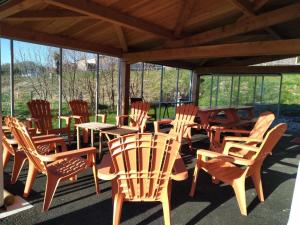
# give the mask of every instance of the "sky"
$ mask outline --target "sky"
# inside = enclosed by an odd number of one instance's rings
[[[41,57],[41,63],[44,63],[46,59],[44,58],[46,57],[49,50],[49,47],[47,46],[29,43],[18,41],[14,41],[14,60],[17,61],[21,61],[21,55],[23,55],[24,59],[27,60],[35,61],[35,54],[33,53],[40,53]],[[10,63],[10,40],[2,38],[1,39],[1,64]]]

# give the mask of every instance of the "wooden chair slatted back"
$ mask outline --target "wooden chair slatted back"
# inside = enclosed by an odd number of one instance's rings
[[[38,100],[31,100],[31,101],[27,103],[29,110],[33,118],[39,119],[38,120],[38,122],[36,124],[37,128],[43,132],[43,131],[47,130],[52,129],[52,116],[51,111],[50,104],[48,101],[44,100],[36,99]]]
[[[133,127],[140,128],[144,119],[147,118],[149,109],[150,109],[150,104],[146,102],[138,101],[137,102],[133,102],[131,105],[130,120],[130,126]]]
[[[109,142],[109,148],[112,158],[114,168],[117,175],[117,181],[119,192],[123,193],[126,199],[134,201],[137,200],[151,200],[155,201],[160,199],[162,193],[167,190],[168,184],[174,163],[180,148],[180,144],[169,136],[164,134],[157,134],[153,135],[148,133],[142,133],[138,134],[133,134],[117,138]]]
[[[71,111],[72,115],[81,116],[80,122],[83,123],[89,122],[89,114],[88,103],[87,101],[75,99],[75,100],[70,101],[69,104]]]
[[[268,132],[265,137],[263,141],[259,147],[259,152],[258,150],[254,156],[253,154],[252,160],[253,158],[256,162],[261,164],[267,155],[269,155],[273,149],[279,141],[287,129],[287,124],[282,123],[277,125]]]
[[[15,153],[14,149],[10,143],[9,143],[8,139],[2,129],[0,129],[0,132],[2,136],[2,144],[3,148],[11,154],[14,155]]]
[[[40,155],[38,152],[36,147],[24,124],[19,121],[15,118],[12,118],[12,132],[14,136],[14,137],[20,146],[21,146],[27,157],[35,166],[40,172],[46,171],[46,167],[45,163],[41,161],[39,157]]]
[[[253,129],[251,131],[249,137],[254,138],[264,139],[263,138],[264,135],[271,125],[275,118],[275,115],[271,112],[264,112],[262,113],[261,113],[255,124]]]
[[[185,104],[187,105],[183,105],[176,107],[176,114],[175,118],[172,122],[173,127],[171,129],[169,133],[170,134],[176,136],[178,136],[181,132],[183,128],[184,130],[184,125],[186,125],[194,123],[195,118],[198,112],[198,107],[192,104]],[[185,138],[190,131],[190,128],[188,128],[185,132],[183,136]]]

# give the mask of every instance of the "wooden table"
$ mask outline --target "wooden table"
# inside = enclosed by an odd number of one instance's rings
[[[227,119],[226,119],[228,123],[234,122],[237,120],[239,120],[238,111],[246,111],[247,113],[247,119],[252,119],[254,116],[254,107],[252,106],[243,106],[239,107],[224,107],[204,108],[200,108],[200,109],[198,113],[199,116],[202,124],[207,125],[212,121],[212,117],[213,118],[219,114],[220,112],[224,112],[225,115]]]
[[[80,128],[82,129],[86,129],[91,130],[91,142],[92,148],[94,145],[94,131],[99,131],[101,135],[101,131],[105,130],[110,129],[116,128],[117,126],[113,124],[103,123],[93,122],[89,122],[87,123],[75,124],[75,126],[77,130],[77,149],[81,148],[80,147]],[[101,153],[101,136],[100,134],[99,149],[99,153]]]
[[[111,139],[110,135],[114,137],[115,138],[125,135],[135,133],[139,132],[138,131],[137,129],[131,128],[116,127],[116,128],[101,130],[99,135],[99,151],[101,154],[102,148],[102,138],[104,134],[109,142]]]

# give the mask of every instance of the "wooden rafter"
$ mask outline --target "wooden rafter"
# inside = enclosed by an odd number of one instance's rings
[[[127,53],[123,54],[124,58],[130,62],[147,61],[156,61],[188,59],[216,58],[233,57],[247,56],[278,55],[295,55],[300,54],[300,39],[290,39],[288,40],[280,40],[266,41],[252,42],[229,44],[212,45],[191,47],[170,49],[166,49],[147,51],[141,52]]]
[[[180,37],[181,35],[182,30],[185,24],[190,16],[191,13],[195,4],[195,0],[189,0],[185,1],[182,1],[182,3],[183,5],[177,20],[175,28],[174,33],[176,37]]]
[[[172,32],[165,28],[155,24],[150,23],[142,19],[134,17],[129,15],[113,9],[93,2],[92,1],[80,0],[72,1],[74,0],[66,0],[62,1],[56,0],[44,0],[49,4],[53,5],[73,11],[86,15],[90,16],[92,18],[103,20],[119,25],[140,31],[145,32],[151,33],[158,36],[170,39],[174,39],[175,38]]]
[[[121,26],[117,25],[114,25],[115,30],[118,37],[119,43],[120,41],[120,45],[125,53],[126,51],[127,53],[128,49],[126,38],[123,30]]]
[[[8,38],[32,42],[49,45],[74,49],[94,52],[97,53],[101,53],[117,57],[120,57],[122,53],[122,50],[114,47],[103,45],[96,43],[83,42],[79,40],[68,37],[39,32],[32,30],[25,29],[20,26],[14,26],[8,25],[4,23],[0,23],[0,36]]]
[[[59,19],[57,20],[64,19],[86,19],[90,18],[88,16],[69,11],[58,9],[44,9],[46,10],[34,11],[26,11],[20,12],[12,16],[5,18],[6,21],[35,21],[48,20]]]
[[[242,12],[247,16],[256,16],[256,8],[257,10],[261,7],[265,4],[266,4],[267,1],[260,1],[253,4],[257,4],[258,5],[253,5],[249,2],[246,0],[229,0],[232,4],[238,8]],[[264,29],[270,34],[270,35],[276,39],[281,39],[281,36],[275,32],[272,28],[268,27]]]
[[[274,25],[286,22],[300,17],[300,3],[296,3],[291,5],[269,12],[264,13],[260,15],[253,17],[249,17],[245,19],[235,22],[237,23],[227,25],[204,32],[176,41],[171,41],[166,44],[166,47],[177,47],[192,46],[197,45],[204,44],[226,38],[236,35],[248,32],[265,28]]]
[[[240,73],[249,74],[264,74],[285,73],[300,73],[300,66],[294,66],[296,65],[292,66],[239,66],[225,67],[219,66],[221,67],[199,67],[194,70],[200,74],[205,74],[216,73],[229,74],[231,75],[236,73],[237,74],[242,74]]]
[[[1,5],[0,6],[0,20],[15,14],[19,12],[27,9],[41,2],[38,0],[11,0]]]
[[[255,16],[255,11],[252,9],[254,8],[252,4],[249,1],[245,0],[228,0],[231,4],[237,8],[245,14],[249,16]]]

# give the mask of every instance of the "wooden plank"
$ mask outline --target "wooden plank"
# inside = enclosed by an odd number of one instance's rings
[[[227,25],[214,29],[204,32],[176,41],[169,41],[165,47],[180,47],[198,45],[207,43],[219,40],[225,38],[244,33],[265,28],[271,26],[289,21],[300,17],[300,3],[296,3],[291,5],[259,15],[255,17],[251,17],[241,20],[237,21],[236,23]]]
[[[8,38],[13,38],[13,39],[26,41],[43,44],[54,46],[74,49],[93,52],[97,53],[101,53],[113,56],[120,57],[123,50],[114,47],[102,45],[97,43],[93,43],[83,42],[79,40],[70,38],[68,37],[39,32],[34,30],[25,29],[20,26],[12,26],[4,23],[0,23],[0,36]]]
[[[64,19],[87,19],[90,17],[88,16],[69,11],[58,9],[44,9],[46,10],[34,11],[26,11],[20,12],[12,16],[5,18],[6,21],[36,21],[51,20],[55,19],[59,20]]]
[[[41,2],[42,1],[36,0],[11,0],[1,5],[0,6],[0,20],[15,14],[19,12],[27,9]]]
[[[123,26],[140,31],[145,32],[151,33],[164,38],[173,39],[175,38],[172,32],[165,28],[155,24],[151,23],[140,18],[137,18],[121,12],[105,6],[95,3],[91,1],[79,0],[75,1],[71,0],[66,0],[62,1],[56,0],[44,0],[48,3],[60,7],[73,11],[98,19],[103,20],[119,25]]]
[[[192,11],[195,4],[195,0],[188,0],[186,1],[182,1],[183,6],[178,17],[175,28],[174,33],[176,37],[180,37],[181,35],[182,30]]]
[[[168,60],[191,59],[213,58],[236,57],[245,56],[249,56],[286,55],[295,55],[300,54],[300,39],[290,39],[288,40],[281,40],[267,41],[251,42],[228,44],[212,45],[191,47],[170,49],[164,49],[147,51],[139,52],[127,53],[123,54],[124,58],[131,63],[141,61],[161,61]]]
[[[255,16],[255,11],[252,9],[254,8],[252,4],[249,1],[245,0],[228,0],[231,4],[237,8],[245,14],[249,16]]]
[[[223,74],[227,74],[231,76],[233,74],[265,74],[286,73],[294,73],[299,74],[300,72],[300,66],[295,65],[293,66],[251,66],[245,67],[247,66],[242,66],[222,67],[223,66],[217,67],[199,67],[195,69],[198,73],[205,74],[218,73]]]
[[[118,25],[114,25],[116,33],[118,37],[120,44],[120,45],[125,53],[126,51],[127,53],[128,49],[126,38],[123,30],[122,27],[121,27]]]

